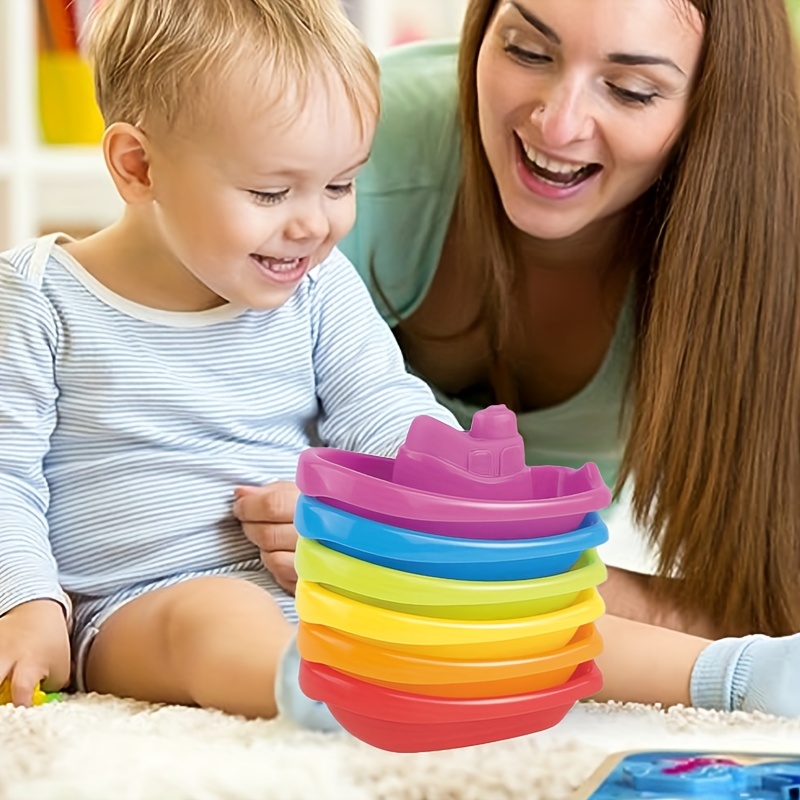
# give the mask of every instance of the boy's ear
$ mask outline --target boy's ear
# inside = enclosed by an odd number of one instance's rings
[[[149,159],[149,141],[145,133],[135,126],[128,123],[117,122],[109,126],[103,138],[103,148],[105,160],[113,181],[123,201],[128,204],[148,202],[152,199],[152,184]]]

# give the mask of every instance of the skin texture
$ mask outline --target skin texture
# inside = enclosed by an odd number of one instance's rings
[[[291,628],[270,596],[258,586],[233,578],[198,578],[144,595],[122,607],[103,625],[90,651],[86,668],[87,687],[94,691],[158,702],[167,702],[215,708],[250,717],[272,717],[276,712],[272,688],[279,656],[291,637]]]
[[[597,621],[596,625],[604,640],[604,652],[596,659],[604,678],[604,686],[595,698],[600,701],[616,700],[625,702],[660,703],[665,706],[678,705],[691,705],[690,682],[692,669],[699,654],[708,644],[708,640],[677,631],[629,620],[618,616],[605,615]]]

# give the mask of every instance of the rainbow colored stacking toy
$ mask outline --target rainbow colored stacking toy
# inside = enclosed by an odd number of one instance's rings
[[[395,460],[317,447],[302,453],[296,479],[302,494],[294,520],[301,537],[297,549],[300,685],[307,696],[326,703],[334,717],[354,736],[382,749],[404,752],[450,749],[518,736],[548,728],[560,721],[576,701],[597,693],[603,682],[594,660],[603,645],[593,623],[605,610],[596,587],[607,576],[594,548],[607,540],[607,529],[597,513],[610,502],[610,493],[592,462],[577,470],[563,467],[527,467],[515,416],[504,406],[492,406],[475,414],[470,432],[460,432],[428,416],[415,419]]]

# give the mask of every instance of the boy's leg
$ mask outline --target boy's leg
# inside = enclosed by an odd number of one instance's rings
[[[258,585],[232,577],[199,577],[145,594],[125,604],[103,623],[89,651],[85,669],[88,690],[157,702],[194,704],[252,717],[273,717],[276,713],[274,686],[278,661],[292,635],[292,629],[272,597]]]

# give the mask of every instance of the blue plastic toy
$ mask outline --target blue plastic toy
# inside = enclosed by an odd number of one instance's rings
[[[586,789],[575,794],[571,800],[671,800],[675,798],[701,798],[705,800],[800,800],[800,755],[658,751],[623,754],[611,758]]]

